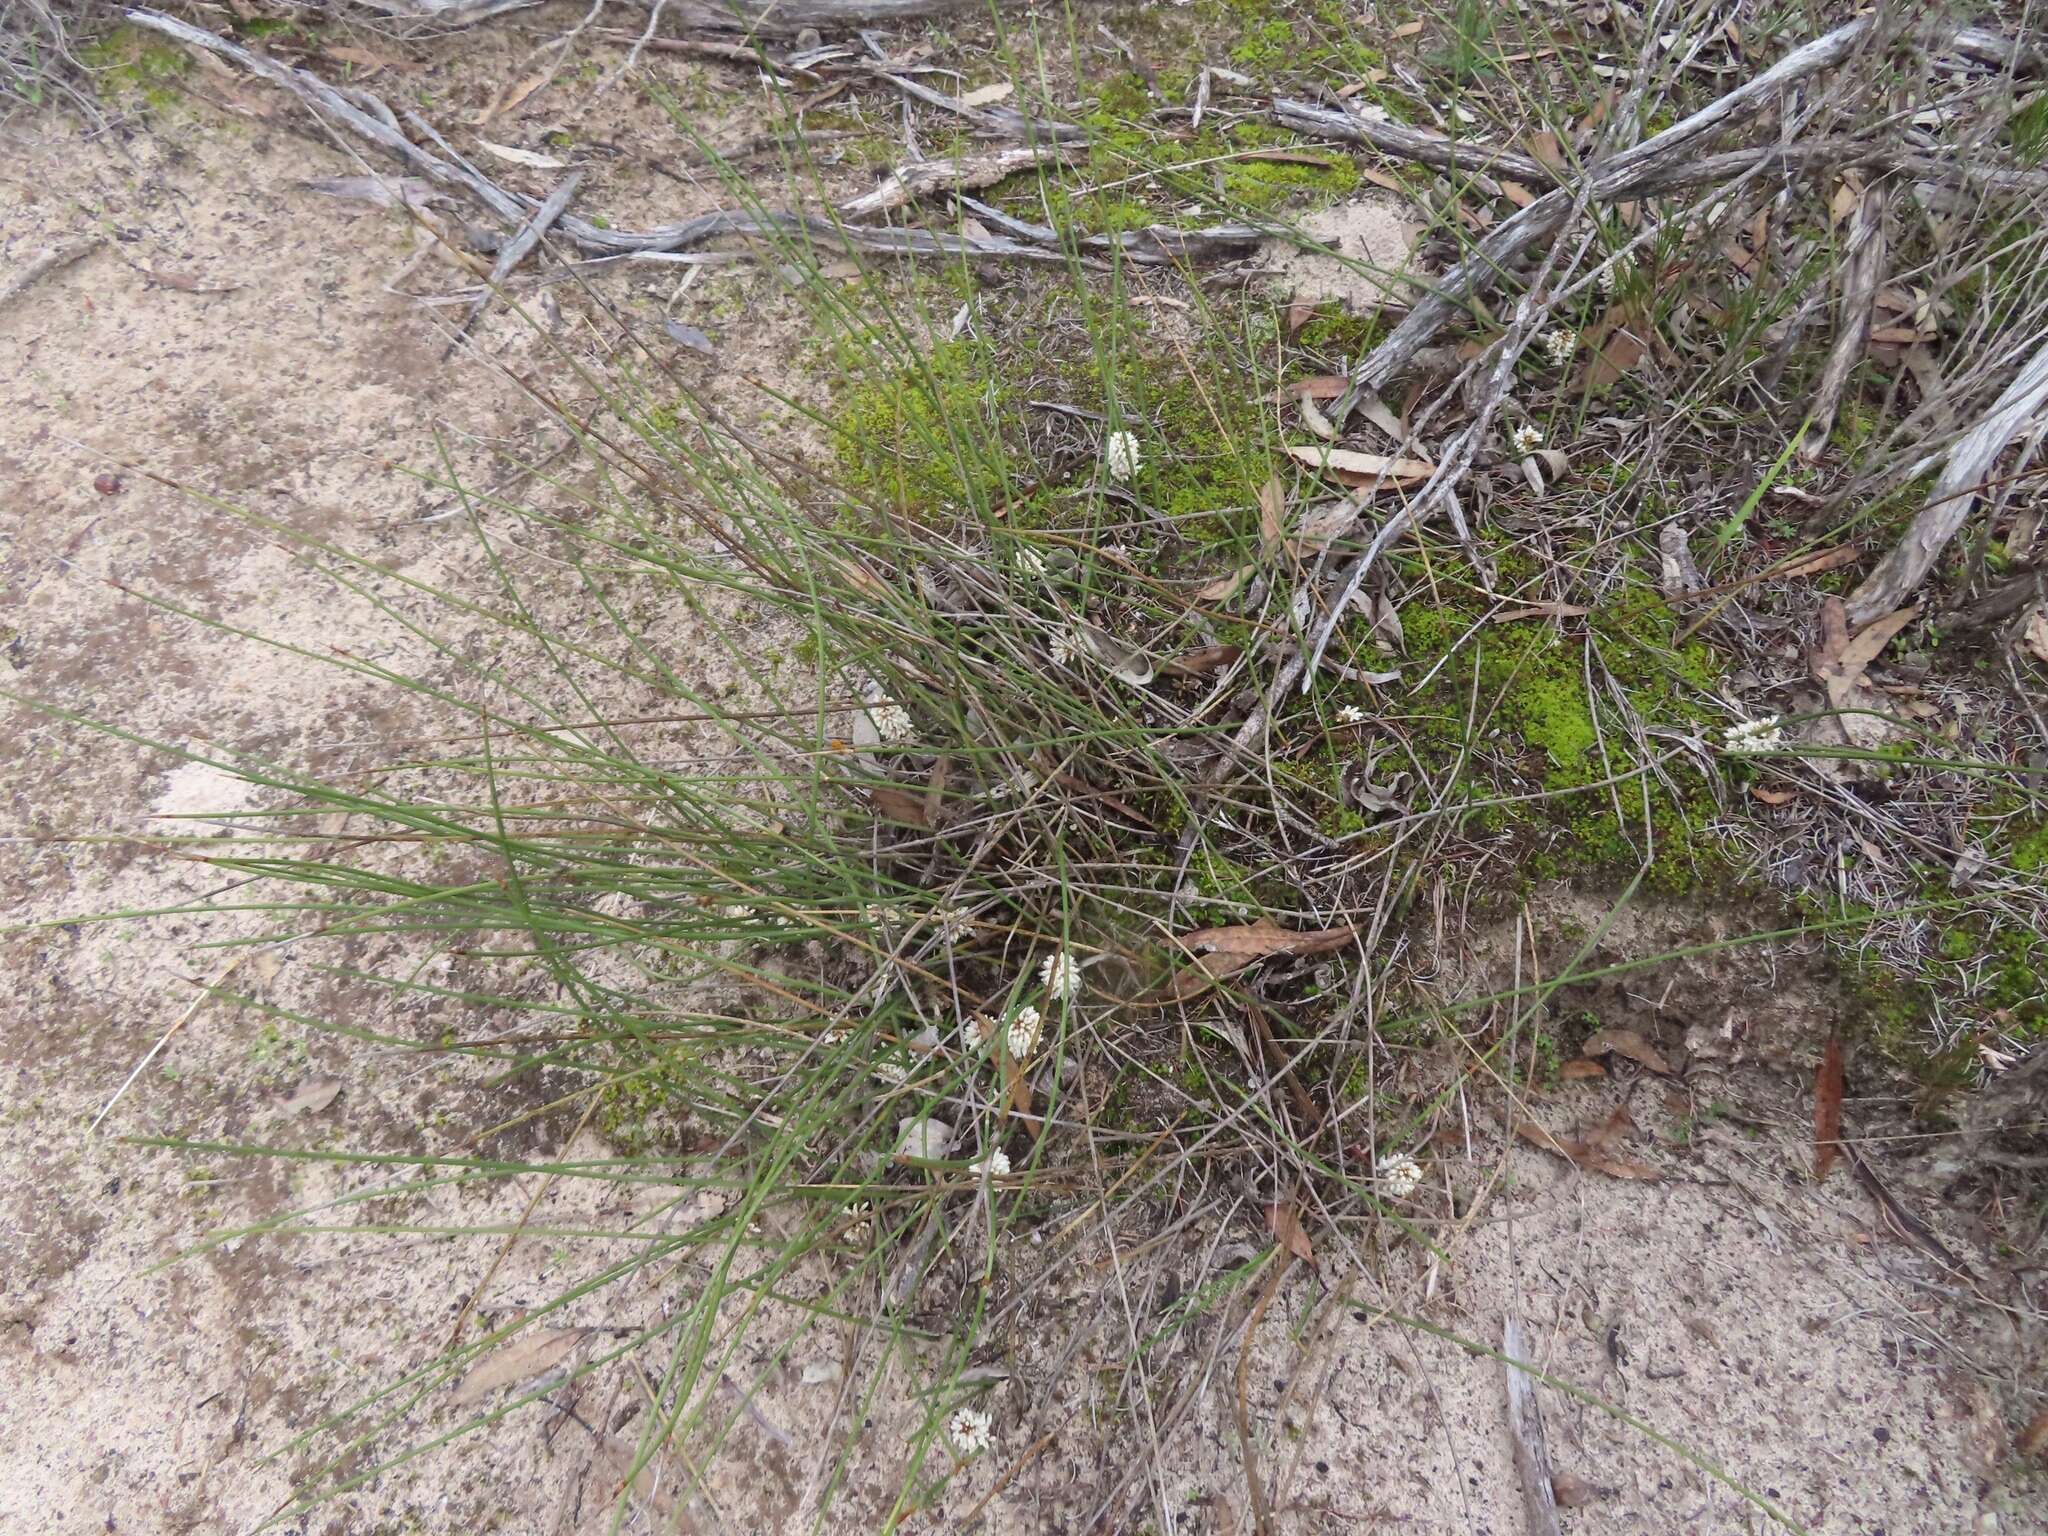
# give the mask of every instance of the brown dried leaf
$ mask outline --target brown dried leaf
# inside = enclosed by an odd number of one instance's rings
[[[1278,1242],[1296,1258],[1306,1263],[1314,1264],[1313,1246],[1301,1225],[1297,1208],[1292,1202],[1279,1202],[1266,1206],[1269,1228]]]
[[[1232,644],[1218,644],[1192,649],[1161,664],[1160,671],[1170,674],[1189,677],[1205,676],[1233,663],[1243,654],[1243,647]]]
[[[1350,381],[1344,375],[1315,375],[1286,384],[1273,398],[1277,404],[1292,398],[1306,398],[1318,400],[1337,399],[1349,387]]]
[[[1353,450],[1335,449],[1319,444],[1289,446],[1287,452],[1297,461],[1328,474],[1347,485],[1394,489],[1420,484],[1435,473],[1436,466],[1429,461],[1381,455]]]
[[[1635,367],[1647,353],[1647,349],[1625,324],[1617,324],[1591,352],[1582,371],[1581,388],[1586,395],[1593,396],[1605,392]]]
[[[499,1389],[547,1372],[567,1357],[581,1340],[582,1332],[577,1329],[540,1330],[519,1336],[515,1341],[489,1355],[461,1378],[453,1390],[452,1401],[459,1406],[480,1401]]]
[[[1540,164],[1561,177],[1566,173],[1568,162],[1563,146],[1555,133],[1546,130],[1525,135],[1523,145],[1527,153]]]
[[[1540,1125],[1529,1121],[1516,1122],[1516,1135],[1540,1148],[1563,1157],[1583,1169],[1611,1177],[1647,1182],[1659,1181],[1662,1174],[1647,1165],[1614,1155],[1609,1149],[1633,1123],[1624,1107],[1618,1109],[1586,1140],[1562,1141]]]
[[[1600,1030],[1590,1037],[1582,1046],[1582,1056],[1590,1058],[1613,1054],[1625,1056],[1660,1076],[1673,1076],[1673,1069],[1663,1056],[1636,1031],[1618,1028]]]
[[[1536,200],[1536,194],[1520,183],[1510,180],[1503,180],[1500,184],[1504,196],[1518,208],[1526,208]]]
[[[1564,1063],[1560,1071],[1560,1080],[1569,1081],[1596,1079],[1605,1079],[1608,1075],[1605,1066],[1599,1061],[1581,1058]]]
[[[1195,957],[1195,962],[1177,973],[1160,994],[1167,1000],[1183,1000],[1205,991],[1217,981],[1232,976],[1260,960],[1276,955],[1308,956],[1332,951],[1351,941],[1358,930],[1351,926],[1315,931],[1290,931],[1264,918],[1257,923],[1198,930],[1175,941],[1183,951]]]
[[[2048,1409],[2043,1409],[2032,1418],[2016,1439],[2015,1448],[2019,1455],[2048,1460]]]
[[[335,1101],[342,1089],[342,1080],[336,1077],[310,1078],[291,1094],[277,1102],[278,1112],[285,1116],[294,1116],[303,1113],[317,1113],[326,1109]]]
[[[872,807],[880,819],[894,823],[929,829],[932,823],[928,814],[925,798],[909,791],[877,785],[869,790]]]
[[[1261,545],[1269,553],[1281,546],[1284,536],[1285,495],[1280,480],[1276,476],[1270,478],[1259,490]]]
[[[1838,1036],[1831,1035],[1826,1043],[1816,1077],[1815,1102],[1816,1182],[1824,1181],[1840,1153],[1844,1083],[1842,1047]]]
[[[1772,788],[1759,784],[1753,784],[1750,791],[1753,797],[1763,804],[1774,807],[1778,807],[1790,803],[1797,798],[1798,792],[1794,789],[1784,789]]]
[[[1253,564],[1245,564],[1230,574],[1196,590],[1194,596],[1197,601],[1208,602],[1223,602],[1235,597],[1258,568]]]
[[[1822,642],[1809,659],[1814,678],[1822,682],[1835,709],[1853,708],[1864,673],[1892,638],[1918,614],[1917,606],[1903,608],[1872,622],[1852,637],[1847,631],[1845,606],[1838,597],[1831,596],[1823,601],[1820,613]]]

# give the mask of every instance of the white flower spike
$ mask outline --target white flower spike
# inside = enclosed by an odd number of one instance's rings
[[[1511,443],[1516,455],[1525,457],[1537,451],[1544,443],[1542,431],[1530,422],[1516,426],[1511,434]]]
[[[1082,991],[1083,979],[1080,963],[1074,955],[1062,949],[1045,959],[1040,968],[1041,981],[1053,998],[1062,1002],[1071,1002]]]
[[[1344,705],[1337,711],[1336,718],[1337,723],[1342,726],[1352,726],[1364,723],[1367,718],[1366,710],[1356,705]]]
[[[1766,717],[1758,720],[1741,722],[1726,729],[1723,739],[1723,751],[1733,755],[1750,755],[1778,750],[1784,744],[1784,731],[1779,717]]]
[[[1010,1022],[1007,1041],[1010,1057],[1021,1062],[1029,1059],[1036,1049],[1042,1028],[1042,1016],[1037,1008],[1027,1005],[1018,1010]]]
[[[1142,469],[1142,457],[1138,440],[1129,430],[1118,430],[1109,434],[1104,443],[1103,454],[1104,467],[1111,478],[1119,483],[1129,483]]]
[[[993,1176],[1000,1177],[1010,1175],[1012,1167],[1006,1153],[1000,1149],[993,1149],[982,1158],[969,1164],[969,1172],[979,1175],[985,1172]]]
[[[1541,337],[1544,351],[1553,365],[1562,367],[1570,362],[1577,352],[1578,338],[1576,331],[1566,328],[1552,328]]]
[[[956,1451],[964,1458],[976,1457],[987,1451],[993,1443],[992,1422],[989,1414],[982,1410],[964,1406],[953,1411],[946,1422],[946,1434]]]
[[[867,713],[882,741],[888,744],[899,744],[910,740],[916,735],[914,722],[907,711],[895,703],[881,703],[870,706]]]
[[[1376,1166],[1377,1177],[1383,1193],[1390,1199],[1397,1200],[1406,1198],[1420,1185],[1423,1175],[1422,1167],[1415,1158],[1405,1153],[1397,1153],[1378,1159]]]

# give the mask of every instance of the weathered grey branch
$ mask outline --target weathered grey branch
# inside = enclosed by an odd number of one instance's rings
[[[1720,179],[1722,156],[1686,164],[1679,157],[1793,83],[1845,60],[1871,31],[1872,18],[1858,18],[1792,51],[1768,70],[1659,134],[1587,171],[1584,190],[1589,201],[1608,202]],[[1355,388],[1378,390],[1390,382],[1476,291],[1497,279],[1519,257],[1557,232],[1580,201],[1580,189],[1561,186],[1530,204],[1490,232],[1473,257],[1450,271],[1381,345],[1360,362],[1353,376]],[[1775,148],[1741,155],[1745,168],[1782,151]]]
[[[570,171],[510,240],[499,251],[483,290],[475,298],[447,344],[443,359],[451,356],[485,309],[493,292],[498,289],[562,214],[581,185],[585,173],[579,168]]]
[[[906,164],[896,169],[874,190],[841,204],[839,211],[847,217],[865,217],[893,210],[935,191],[958,188],[979,189],[1060,156],[1062,148],[1056,143],[1008,148],[981,154],[948,157]]]
[[[800,237],[837,246],[894,255],[1017,259],[1057,263],[1068,258],[1056,233],[1050,241],[961,236],[916,230],[867,229],[812,215],[777,211],[719,210],[644,231],[621,230],[564,212],[557,225],[580,249],[601,254],[677,252],[724,236]],[[392,153],[427,180],[468,193],[510,226],[521,227],[536,207],[534,200],[513,195],[469,163],[425,120],[413,115],[411,121],[444,152],[438,155],[409,140],[386,105],[368,92],[339,90],[309,72],[292,68],[181,20],[143,7],[124,12],[130,22],[228,59],[287,90],[352,133]],[[1160,227],[1082,240],[1082,250],[1121,250],[1129,260],[1151,263],[1249,250],[1266,232],[1246,226],[1228,225],[1191,231]]]
[[[1948,451],[1945,467],[1927,500],[1897,544],[1847,600],[1847,622],[1854,629],[1896,610],[1921,582],[1970,513],[1978,493],[1999,456],[2032,415],[2048,400],[2048,338],[2041,339],[2036,350],[1981,421]]]
[[[1301,134],[1369,146],[1395,158],[1416,162],[1451,172],[1483,173],[1547,187],[1558,181],[1554,172],[1532,157],[1504,147],[1477,141],[1459,141],[1392,122],[1374,122],[1345,110],[1292,99],[1275,98],[1270,109],[1275,122]]]
[[[1528,1359],[1526,1339],[1519,1319],[1511,1315],[1504,1322],[1502,1352],[1506,1358],[1508,1420],[1514,1461],[1522,1489],[1529,1536],[1563,1536],[1553,1485],[1554,1474],[1533,1379],[1521,1364]]]
[[[1822,455],[1830,438],[1843,391],[1865,351],[1871,331],[1875,299],[1883,278],[1886,248],[1884,230],[1886,191],[1881,183],[1866,187],[1851,217],[1841,270],[1836,339],[1820,379],[1810,413],[1810,423],[1799,453],[1809,463]]]

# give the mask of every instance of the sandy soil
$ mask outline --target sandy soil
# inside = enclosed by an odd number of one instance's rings
[[[1361,1234],[1290,1267],[1263,1313],[1246,1369],[1217,1318],[1204,1318],[1149,1356],[1151,1424],[1106,1415],[1103,1372],[1131,1368],[1124,1254],[1154,1233],[1088,1227],[1051,1270],[1022,1251],[989,1346],[996,1447],[951,1482],[917,1528],[1073,1531],[1250,1529],[1239,1412],[1251,1430],[1273,1531],[1524,1530],[1498,1363],[1394,1320],[1390,1311],[1492,1346],[1509,1311],[1526,1319],[1545,1370],[1689,1447],[1817,1533],[2048,1529],[2005,1465],[2017,1377],[2037,1340],[1997,1323],[1892,1231],[1848,1178],[1813,1188],[1804,1083],[1835,1004],[1802,956],[1743,951],[1558,1001],[1637,1028],[1692,1066],[1683,1093],[1647,1076],[1568,1087],[1536,1110],[1559,1136],[1585,1132],[1625,1099],[1655,1183],[1582,1174],[1461,1097],[1426,1152],[1430,1179],[1413,1204],[1438,1250]],[[362,171],[257,88],[206,77],[223,106],[184,106],[93,144],[50,121],[16,126],[5,158],[0,273],[81,237],[98,244],[0,309],[6,688],[163,742],[210,743],[340,771],[436,724],[420,702],[227,631],[434,670],[414,642],[310,568],[262,520],[332,541],[403,577],[459,586],[479,575],[475,537],[409,468],[489,485],[554,441],[504,372],[444,352],[434,317],[385,289],[420,251],[404,219],[306,192],[304,181]],[[235,920],[171,915],[128,924],[16,927],[4,938],[0,1048],[0,1530],[244,1533],[287,1502],[300,1465],[293,1438],[441,1348],[474,1297],[473,1331],[510,1321],[622,1247],[454,1236],[250,1238],[160,1267],[208,1233],[383,1185],[330,1163],[169,1154],[126,1139],[163,1135],[294,1148],[453,1153],[547,1096],[546,1083],[494,1093],[460,1060],[356,1045],[252,1007],[192,1003],[234,960]],[[241,780],[8,704],[4,880],[9,924],[179,904],[221,884],[217,871],[141,852],[132,836],[249,802]],[[906,1347],[871,1403],[852,1398],[820,1334],[778,1359],[789,1320],[772,1316],[726,1377],[751,1403],[694,1491],[679,1457],[657,1457],[628,1504],[627,1530],[797,1530],[813,1524],[837,1437],[866,1416],[826,1529],[879,1529],[916,1421],[918,1352]],[[604,1531],[645,1421],[631,1374],[607,1369],[284,1527],[323,1532]],[[1554,1459],[1579,1496],[1569,1531],[1757,1531],[1764,1520],[1713,1474],[1576,1396],[1545,1390]],[[546,1226],[682,1230],[717,1213],[701,1201],[571,1179],[421,1188],[378,1207],[415,1226],[484,1227],[532,1212]],[[591,1299],[407,1422],[417,1443],[661,1317],[688,1264]],[[244,961],[250,992],[402,1038],[431,1039],[442,1021],[284,959]],[[577,120],[578,135],[622,146],[606,195],[621,212],[712,197],[632,168],[669,129],[624,91]],[[547,1113],[487,1144],[528,1157],[607,1155],[572,1119]],[[1143,1274],[1200,1278],[1257,1232],[1179,1235]],[[544,338],[500,312],[477,331],[480,352],[511,368],[552,368]],[[1677,910],[1623,924],[1607,942],[1622,955],[1696,934],[1712,915]],[[487,41],[431,79],[454,99],[481,92],[513,48]],[[712,279],[676,312],[718,334],[744,292]],[[584,297],[564,292],[546,320],[572,348],[594,349]],[[1972,1236],[1925,1203],[1919,1213],[1982,1273],[1991,1266]],[[676,634],[671,650],[710,689],[723,662]],[[93,1134],[93,1118],[171,1027],[182,1025]],[[963,1279],[939,1276],[918,1315],[943,1319]],[[757,333],[726,365],[758,373],[777,365]],[[539,106],[505,126],[523,144],[554,119]]]

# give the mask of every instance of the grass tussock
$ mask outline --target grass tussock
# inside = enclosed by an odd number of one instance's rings
[[[1472,306],[1414,381],[1346,428],[1345,446],[1384,454],[1474,421],[1492,369],[1509,381],[1456,510],[1393,545],[1352,604],[1305,688],[1272,683],[1327,618],[1328,578],[1364,549],[1405,488],[1354,497],[1294,450],[1324,441],[1308,381],[1355,367],[1392,318],[1082,253],[1041,274],[866,268],[791,239],[771,263],[822,383],[759,402],[824,451],[798,460],[647,350],[588,385],[602,409],[561,415],[585,474],[540,467],[520,499],[455,485],[490,579],[482,590],[425,587],[332,544],[300,549],[405,636],[417,666],[306,656],[412,699],[441,724],[438,744],[335,778],[219,745],[193,751],[267,791],[233,834],[183,847],[233,882],[204,906],[251,920],[238,941],[459,1016],[455,1038],[374,1043],[471,1057],[492,1079],[551,1085],[524,1117],[609,1132],[616,1159],[362,1156],[358,1188],[259,1230],[407,1232],[381,1205],[533,1174],[661,1189],[653,1211],[590,1240],[604,1259],[514,1324],[479,1331],[312,1429],[294,1449],[315,1503],[541,1396],[448,1413],[444,1392],[480,1359],[638,1277],[686,1275],[666,1318],[587,1354],[575,1374],[657,1359],[626,1485],[670,1445],[708,1459],[747,1417],[747,1387],[822,1328],[846,1333],[856,1398],[914,1379],[919,1423],[876,1528],[932,1503],[975,1440],[987,1341],[1015,1328],[1077,1234],[1135,1221],[1217,1224],[1253,1246],[1132,1323],[1159,1358],[1197,1317],[1240,1315],[1287,1264],[1289,1221],[1362,1271],[1432,1241],[1386,1173],[1424,1148],[1465,1075],[1507,1093],[1542,1075],[1542,1004],[1580,964],[1479,997],[1447,985],[1446,914],[1510,913],[1545,883],[1761,905],[1760,932],[1834,935],[1912,982],[1916,1020],[1879,1041],[1962,1082],[1981,1047],[2023,1053],[2039,1034],[2041,793],[2021,775],[2029,687],[1984,689],[1928,613],[1876,694],[1843,707],[1804,666],[1820,602],[1849,578],[1831,551],[1881,546],[1910,507],[1928,449],[1972,420],[2046,314],[2032,205],[1994,188],[1900,214],[1885,282],[1897,350],[1859,366],[1817,457],[1795,455],[1825,360],[1843,209],[1869,186],[1848,176],[1750,181],[1593,211],[1534,268]],[[1420,10],[1415,56],[1395,72],[1337,8],[1229,3],[1166,19],[1130,46],[1152,58],[1234,36],[1206,129],[1187,128],[1176,80],[1069,42],[1072,92],[1048,105],[1100,130],[1089,155],[990,194],[1078,236],[1219,210],[1280,220],[1357,189],[1357,164],[1250,175],[1276,147],[1255,87],[1359,78],[1387,114],[1590,160],[1679,116],[1779,44],[1761,17],[1733,44],[1664,9],[1616,74],[1614,39],[1535,31],[1492,9]],[[2030,165],[2042,138],[2012,77],[1953,76],[1903,34],[1797,104],[1787,132],[1917,144],[1890,104],[1959,113]],[[1494,182],[1402,171],[1429,258],[1456,259],[1517,200]],[[2024,508],[1994,496],[1967,564],[1994,567]],[[1418,1066],[1456,1026],[1472,1054],[1449,1079]],[[722,681],[677,661],[677,614]],[[344,1029],[346,1021],[279,1010],[294,1029]],[[837,1464],[853,1458],[860,1412],[849,1404]],[[1882,715],[1879,736],[1842,733],[1852,714]]]

